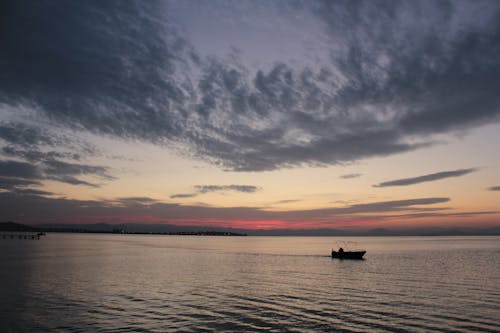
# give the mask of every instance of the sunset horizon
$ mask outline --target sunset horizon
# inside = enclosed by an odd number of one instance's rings
[[[436,2],[394,4],[361,2],[351,7],[342,2],[245,2],[154,1],[146,3],[53,2],[35,3],[21,1],[2,6],[6,18],[2,33],[0,100],[0,198],[1,220],[32,224],[55,223],[157,223],[254,229],[384,228],[395,229],[441,227],[491,228],[500,226],[500,155],[496,153],[500,135],[500,81],[498,5],[491,1],[479,6],[460,1],[443,7]]]
[[[318,333],[441,332],[473,333],[500,332],[500,89],[500,0],[1,0],[0,5],[0,329],[5,333],[58,332],[273,332]]]

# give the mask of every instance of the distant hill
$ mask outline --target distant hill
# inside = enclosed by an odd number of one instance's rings
[[[13,222],[7,221],[9,222],[0,222],[0,231],[17,232],[33,232],[37,231],[37,228],[30,226]]]

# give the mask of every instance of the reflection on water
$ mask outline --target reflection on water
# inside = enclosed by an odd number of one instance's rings
[[[0,327],[7,332],[34,331],[190,331],[261,331],[280,332],[329,331],[348,332],[385,331],[390,332],[411,331],[500,332],[500,237],[372,237],[353,239],[368,251],[364,261],[331,260],[329,253],[336,239],[316,237],[202,237],[64,234],[51,234],[38,241],[0,240],[1,275],[0,304]]]

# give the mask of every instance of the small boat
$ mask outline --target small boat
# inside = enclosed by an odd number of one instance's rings
[[[366,252],[367,251],[345,251],[344,252],[342,248],[337,251],[332,250],[331,254],[332,258],[345,259],[354,259],[361,260]]]

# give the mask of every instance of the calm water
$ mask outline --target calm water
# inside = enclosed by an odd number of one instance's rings
[[[368,251],[365,261],[341,261],[327,256],[338,238],[299,237],[203,237],[58,234],[50,234],[40,240],[0,240],[0,326],[2,332],[42,331],[161,332],[259,331],[280,332],[431,332],[500,332],[500,237],[403,237],[343,238],[343,240],[355,240]]]

